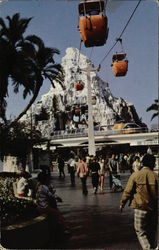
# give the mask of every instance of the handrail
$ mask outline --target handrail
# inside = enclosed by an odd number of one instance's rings
[[[56,131],[56,133],[55,134],[50,136],[50,137],[55,139],[56,137],[56,139],[69,138],[74,138],[88,136],[88,130],[83,130],[85,131],[76,131],[68,132],[68,133],[65,131]],[[94,131],[94,135],[96,136],[105,135],[120,134],[120,131],[116,130],[117,131],[113,130],[108,130],[104,131]]]
[[[88,129],[83,129],[78,128],[80,129],[73,129],[69,131],[65,130],[58,131],[54,131],[50,137],[50,138],[59,139],[70,138],[74,138],[88,136]],[[142,132],[140,133],[149,132],[146,128],[128,128],[129,129],[125,129],[111,130],[112,129],[104,130],[95,130],[94,133],[95,136],[106,135],[113,135],[122,134],[126,134],[126,132],[130,130],[135,132],[132,132],[133,133],[137,133]],[[131,132],[129,133],[131,134]],[[128,132],[127,134],[129,134]]]

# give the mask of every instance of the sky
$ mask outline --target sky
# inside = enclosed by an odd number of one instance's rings
[[[153,0],[142,0],[124,32],[122,36],[123,46],[129,62],[127,75],[124,77],[114,77],[111,66],[113,53],[120,52],[120,47],[118,43],[102,63],[100,72],[98,74],[104,81],[109,83],[110,90],[115,97],[123,97],[128,103],[133,103],[139,116],[145,124],[146,123],[150,129],[153,124],[158,122],[156,117],[151,123],[151,117],[154,112],[146,112],[146,110],[158,97],[158,8],[157,3]],[[68,47],[80,48],[80,34],[78,28],[78,0],[0,0],[0,16],[5,19],[7,15],[11,16],[16,13],[20,13],[21,18],[26,18],[33,17],[26,31],[26,35],[34,34],[43,39],[45,46],[53,47],[60,50],[60,55],[55,55],[54,59],[57,63],[61,63],[61,59],[65,54],[65,52]],[[120,35],[136,6],[139,1],[133,0],[107,0],[106,13],[108,21],[109,32],[107,41],[104,46],[89,48],[85,48],[83,42],[81,48],[81,53],[89,57],[94,65],[98,66]],[[13,94],[12,88],[10,87],[8,102],[8,116],[16,116],[30,99],[22,100],[22,91],[17,95]],[[45,81],[37,99],[38,101],[42,94],[47,93],[50,88],[50,83]]]

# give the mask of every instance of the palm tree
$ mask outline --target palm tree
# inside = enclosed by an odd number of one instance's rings
[[[43,41],[38,37],[34,35],[30,36],[24,37],[24,34],[28,25],[32,18],[28,18],[24,19],[19,17],[21,16],[17,13],[11,18],[7,15],[8,25],[7,27],[5,23],[1,17],[0,20],[0,116],[6,124],[7,122],[6,115],[6,111],[7,105],[6,98],[8,95],[8,89],[10,81],[16,94],[19,90],[19,86],[23,86],[23,98],[26,98],[27,94],[32,94],[32,97],[29,103],[26,107],[13,122],[11,122],[10,126],[16,122],[23,116],[33,103],[38,95],[40,89],[43,83],[44,79],[49,79],[54,88],[53,80],[55,79],[62,85],[63,76],[63,72],[60,64],[55,64],[55,61],[53,59],[54,54],[60,54],[59,50],[52,48],[45,47]]]
[[[22,75],[22,73],[21,69],[24,68],[25,61],[20,51],[18,43],[22,40],[24,39],[23,34],[26,30],[27,26],[31,19],[20,19],[19,14],[15,14],[12,18],[12,19],[8,16],[7,15],[7,19],[9,23],[8,28],[5,24],[5,23],[1,17],[0,20],[0,72],[0,115],[6,122],[6,118],[5,116],[7,104],[6,102],[6,98],[8,95],[8,91],[9,79],[13,77],[14,75],[15,70],[17,67],[17,75],[20,71]],[[18,91],[18,89],[15,90]]]
[[[154,100],[155,102],[145,110],[148,112],[149,111],[154,111],[156,112],[152,115],[151,120],[152,121],[155,117],[159,116],[159,100],[157,99]]]
[[[22,46],[24,53],[29,54],[31,59],[31,63],[30,66],[32,74],[32,82],[34,87],[33,94],[32,98],[28,104],[22,112],[15,120],[14,122],[18,121],[27,111],[31,106],[33,104],[37,97],[44,80],[44,79],[48,79],[54,88],[55,86],[53,80],[56,79],[61,85],[63,88],[63,84],[64,76],[62,68],[60,64],[55,64],[55,60],[54,62],[53,57],[54,53],[59,54],[59,50],[58,50],[54,48],[49,48],[45,47],[43,41],[38,37],[34,35],[30,36],[25,37],[25,43],[22,44]],[[29,47],[29,52],[28,50]]]

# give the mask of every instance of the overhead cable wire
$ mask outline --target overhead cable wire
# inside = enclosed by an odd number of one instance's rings
[[[76,74],[79,70],[79,66],[80,58],[81,48],[82,40],[80,39],[79,52],[77,60],[77,71]]]
[[[118,39],[119,39],[121,38],[127,27],[129,23],[136,11],[138,7],[142,0],[139,0],[135,8],[127,22],[124,28],[120,34],[120,35],[112,47],[111,47],[107,53],[104,57],[99,64],[100,66],[107,57],[112,50],[116,45],[118,42]]]

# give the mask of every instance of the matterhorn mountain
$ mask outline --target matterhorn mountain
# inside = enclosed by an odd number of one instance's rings
[[[64,90],[58,82],[54,81],[55,88],[51,87],[48,93],[42,95],[41,100],[36,103],[32,106],[32,111],[33,123],[45,138],[47,138],[58,130],[65,130],[87,128],[88,126],[88,116],[87,93],[87,75],[84,70],[88,64],[92,66],[91,76],[92,99],[91,101],[93,109],[93,114],[94,126],[98,127],[103,126],[108,129],[118,120],[123,120],[126,122],[135,122],[141,126],[141,122],[136,111],[134,106],[120,97],[118,98],[113,96],[107,82],[105,82],[100,78],[95,70],[93,65],[89,59],[84,55],[80,53],[78,49],[74,48],[66,48],[66,55],[62,59],[61,63],[65,73],[64,84]],[[23,120],[27,121],[30,120],[31,110],[27,110],[29,111],[23,116]]]

